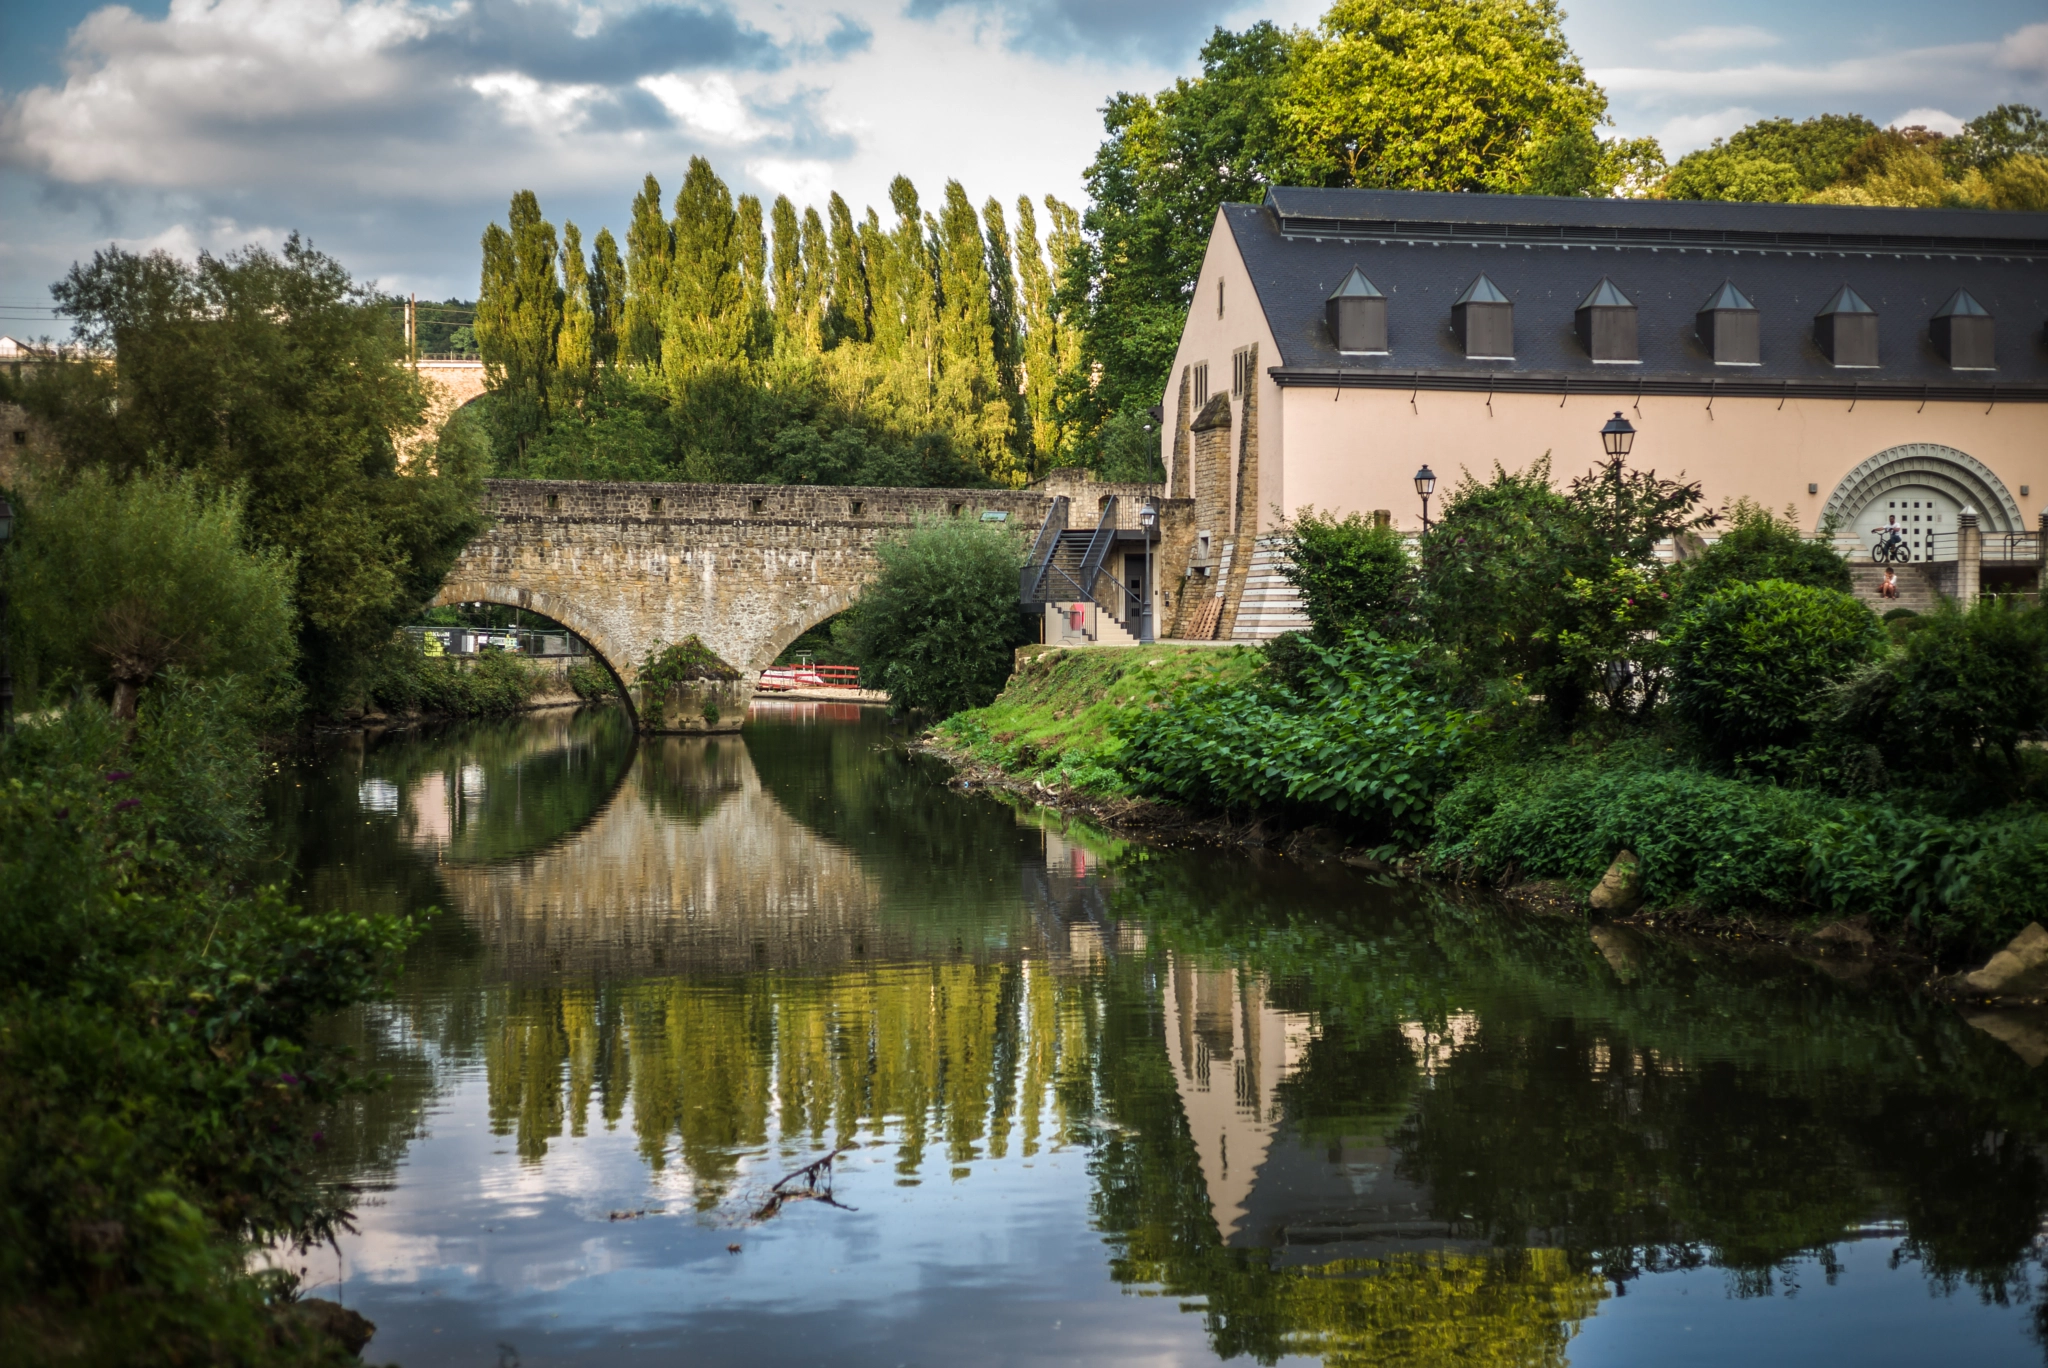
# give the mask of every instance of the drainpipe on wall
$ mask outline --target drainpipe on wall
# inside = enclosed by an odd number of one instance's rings
[[[1958,548],[1956,595],[1958,602],[1966,607],[1975,603],[1979,596],[1981,580],[1982,537],[1977,512],[1966,506],[1959,515]]]
[[[2048,507],[2044,507],[2038,516],[2037,531],[2036,558],[2037,568],[2035,589],[2037,601],[2041,600],[2043,595],[2048,593]]]

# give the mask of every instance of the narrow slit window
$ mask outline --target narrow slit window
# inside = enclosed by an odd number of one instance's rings
[[[1238,348],[1233,356],[1233,398],[1242,399],[1250,390],[1254,381],[1255,361],[1255,349],[1251,347]]]
[[[1193,370],[1194,407],[1198,411],[1206,405],[1209,397],[1207,363],[1196,363]]]

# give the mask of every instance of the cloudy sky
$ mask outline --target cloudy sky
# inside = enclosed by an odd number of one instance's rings
[[[139,0],[129,7],[82,0],[0,0],[0,331],[23,336],[62,331],[32,311],[70,262],[109,242],[190,254],[303,231],[365,278],[425,297],[474,294],[479,231],[517,188],[533,188],[551,218],[620,231],[641,176],[652,170],[671,196],[690,154],[703,152],[736,189],[884,205],[889,178],[908,172],[929,198],[956,175],[974,198],[1080,194],[1080,176],[1100,136],[1099,105],[1116,89],[1154,90],[1189,69],[1213,25],[1312,24],[1328,0],[928,0]],[[2037,0],[1968,0],[1939,7],[1903,0],[1568,1],[1567,35],[1611,97],[1616,132],[1658,135],[1672,156],[1758,117],[1855,110],[1879,120],[1951,125],[2005,99],[2048,107],[2048,31]]]

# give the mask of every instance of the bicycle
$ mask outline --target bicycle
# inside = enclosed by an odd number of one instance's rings
[[[1906,541],[1896,526],[1872,529],[1874,533],[1880,534],[1880,540],[1872,547],[1870,552],[1873,563],[1880,565],[1897,565],[1910,561],[1911,553]]]

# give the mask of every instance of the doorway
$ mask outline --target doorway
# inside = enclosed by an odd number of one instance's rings
[[[1142,642],[1153,641],[1152,616],[1149,600],[1149,556],[1145,554],[1127,554],[1123,557],[1123,577],[1126,594],[1125,604],[1132,610],[1129,625],[1132,635]]]

